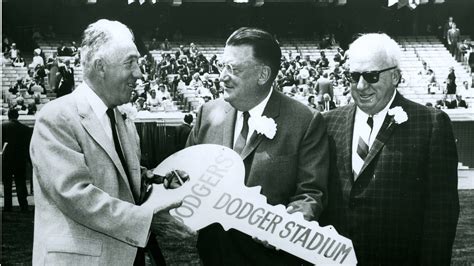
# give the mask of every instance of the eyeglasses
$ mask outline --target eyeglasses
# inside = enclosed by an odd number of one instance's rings
[[[348,79],[349,77],[350,82],[355,83],[359,82],[360,78],[361,74],[362,75],[365,81],[371,84],[376,83],[379,81],[379,77],[381,73],[398,68],[395,66],[393,67],[392,67],[376,71],[362,72],[349,72]]]
[[[231,65],[233,64],[219,62],[217,65],[217,67],[220,73],[223,73],[224,71],[228,71],[226,72],[231,75],[236,75],[243,71],[243,69],[251,67],[259,66],[259,64],[251,65],[247,65],[237,66]]]

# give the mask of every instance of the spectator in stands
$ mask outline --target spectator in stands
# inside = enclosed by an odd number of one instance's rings
[[[14,60],[13,61],[13,66],[18,67],[24,67],[25,65],[25,61],[23,57],[22,58],[19,52],[18,55],[16,59]]]
[[[147,96],[146,103],[145,103],[147,108],[156,107],[160,105],[160,103],[162,100],[157,97],[157,93],[156,90],[152,89],[150,90],[150,94]]]
[[[169,40],[166,38],[162,44],[161,46],[161,50],[166,51],[167,51],[171,50],[171,46]]]
[[[196,45],[194,43],[190,43],[189,51],[190,55],[190,57],[196,57],[198,53],[198,49]]]
[[[59,86],[57,92],[57,98],[61,97],[70,93],[74,90],[75,86],[74,74],[74,70],[70,65],[70,60],[66,60],[63,66],[62,64],[59,68],[60,77]]]
[[[471,45],[467,39],[464,39],[462,43],[459,46],[459,54],[460,56],[459,61],[463,63],[466,62],[467,62],[469,53],[471,52]]]
[[[2,45],[2,53],[8,53],[8,52],[11,48],[11,41],[9,37],[4,33],[6,32],[3,32]]]
[[[325,71],[322,77],[321,77],[317,80],[315,89],[318,95],[318,98],[322,100],[323,95],[327,93],[328,95],[329,93],[331,100],[334,96],[334,93],[333,86],[332,82],[328,79],[328,73],[326,72]]]
[[[29,145],[32,133],[32,129],[18,121],[19,114],[17,109],[11,108],[8,112],[8,121],[4,121],[2,124],[2,161],[3,169],[2,179],[4,190],[4,207],[3,211],[7,212],[12,210],[12,182],[15,181],[16,191],[19,204],[22,211],[28,211],[26,176],[27,171],[31,171],[31,168],[27,168],[27,164],[30,159],[29,154]]]
[[[320,54],[320,58],[316,61],[317,65],[318,65],[323,68],[328,68],[329,66],[329,61],[326,56],[324,51],[321,51]]]
[[[460,40],[460,30],[457,28],[456,23],[452,23],[451,29],[447,32],[447,42],[449,46],[449,50],[452,55],[456,57],[458,50],[458,43]]]
[[[156,97],[160,103],[161,102],[164,100],[171,100],[171,96],[164,83],[159,85],[159,89],[160,90],[156,91]]]
[[[448,40],[447,42],[448,36],[448,32],[452,27],[452,26],[454,23],[454,21],[452,16],[450,16],[446,22],[443,27],[443,38],[446,46],[448,44]]]
[[[469,85],[468,81],[463,81],[463,88],[458,91],[458,94],[462,96],[462,98],[466,99],[470,98],[474,98],[474,89],[469,89]]]
[[[427,102],[425,105],[426,107],[430,107],[433,108],[433,104],[431,102]]]
[[[72,52],[70,48],[71,47],[66,46],[65,42],[63,41],[57,49],[57,55],[60,56],[72,56]]]
[[[29,68],[31,69],[35,69],[38,65],[40,66],[44,66],[44,61],[42,56],[41,58],[40,52],[41,54],[41,49],[37,48],[34,50],[34,54],[33,59],[31,64],[29,64]]]
[[[468,108],[468,106],[465,100],[463,98],[462,100],[462,95],[456,95],[456,99],[452,102],[452,104],[454,107],[455,108]]]
[[[457,88],[456,81],[456,76],[455,72],[454,67],[450,67],[446,82],[446,93],[449,94],[456,94],[456,86]]]
[[[27,108],[28,108],[27,116],[28,115],[35,115],[37,111],[37,107],[35,102],[30,102],[32,103],[29,103]]]
[[[37,95],[41,94],[45,94],[46,92],[45,88],[35,79],[34,78],[29,86],[28,91],[29,94]]]
[[[79,51],[78,47],[75,41],[72,41],[71,44],[70,48],[71,54],[71,56],[75,56]]]
[[[335,55],[333,60],[341,65],[343,65],[344,64],[346,60],[346,56],[343,49],[339,47],[337,47],[337,51]]]
[[[192,77],[192,79],[189,86],[193,89],[195,89],[197,90],[198,88],[203,86],[199,73],[194,73]]]
[[[16,94],[22,90],[25,91],[28,89],[26,85],[24,83],[23,78],[19,77],[16,78],[17,82],[14,86],[9,89],[9,92],[13,94],[14,95],[18,95]]]
[[[59,66],[58,59],[56,58],[48,58],[46,67],[49,71],[48,76],[48,81],[51,93],[52,92],[57,92],[57,90],[60,78],[59,77]]]
[[[329,189],[328,204],[320,219],[320,226],[331,225],[342,235],[352,240],[358,265],[450,265],[452,250],[459,214],[458,179],[458,159],[451,121],[446,113],[417,104],[403,97],[396,89],[400,79],[400,63],[402,52],[399,45],[386,34],[371,33],[363,35],[350,44],[348,63],[350,70],[352,93],[355,103],[326,113],[325,118],[327,125],[333,169],[328,185]]]
[[[318,110],[318,107],[316,103],[315,102],[315,97],[314,95],[310,95],[308,98],[308,106],[316,110]]]
[[[327,112],[331,110],[336,108],[335,102],[333,101],[328,93],[324,93],[326,94],[323,94],[323,100],[320,105],[319,107],[321,112]]]
[[[8,51],[9,57],[14,63],[16,59],[20,57],[20,50],[17,48],[16,43],[12,43],[11,46],[11,47]]]
[[[432,69],[428,69],[426,77],[426,81],[428,90],[428,94],[432,94],[439,93],[439,88],[434,71]]]
[[[20,113],[18,114],[24,115],[22,114],[27,114],[28,110],[28,106],[26,105],[23,97],[20,96],[16,98],[16,103],[13,107],[13,109],[15,109]]]
[[[175,143],[176,151],[178,151],[184,149],[187,140],[192,128],[193,117],[194,116],[190,114],[186,114],[184,117],[184,121],[181,125],[176,128],[176,138]]]

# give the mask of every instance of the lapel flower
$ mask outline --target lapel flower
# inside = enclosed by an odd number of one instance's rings
[[[408,117],[406,113],[401,106],[397,106],[388,110],[388,114],[393,117],[392,119],[396,124],[400,124],[406,122],[408,119]]]
[[[122,115],[125,121],[128,117],[128,119],[132,120],[132,121],[136,119],[138,112],[136,108],[130,103],[126,103],[117,107],[119,111]]]
[[[257,133],[265,135],[268,139],[273,139],[275,135],[277,130],[277,126],[274,120],[271,118],[265,117],[267,116],[253,117],[251,116],[249,119],[249,126],[250,128],[254,128]]]

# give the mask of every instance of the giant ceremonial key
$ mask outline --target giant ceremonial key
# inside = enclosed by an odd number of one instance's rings
[[[171,198],[185,194],[182,206],[171,210],[170,214],[194,230],[198,230],[216,222],[221,224],[225,230],[233,228],[258,239],[268,241],[269,244],[317,265],[355,265],[357,261],[351,240],[339,235],[332,226],[320,227],[316,221],[305,221],[301,213],[288,214],[284,205],[273,206],[267,203],[266,197],[260,194],[260,187],[245,187],[244,182],[245,169],[241,157],[232,150],[223,146],[210,144],[203,144],[187,148],[170,156],[154,170],[155,174],[164,176],[171,171],[181,170],[187,173],[191,179],[180,189],[174,190],[166,190],[161,186],[157,187],[164,197]]]

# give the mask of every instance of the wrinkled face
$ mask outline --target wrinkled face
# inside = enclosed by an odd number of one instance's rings
[[[351,81],[351,93],[354,101],[361,110],[370,115],[373,115],[385,108],[393,95],[395,87],[398,82],[399,74],[398,70],[394,69],[380,73],[378,82],[372,83],[368,83],[361,74],[359,80]],[[377,71],[392,67],[386,58],[386,56],[376,51],[353,51],[349,59],[350,72],[364,72]]]
[[[122,41],[109,48],[113,50],[106,57],[104,80],[105,91],[104,96],[107,102],[110,106],[117,106],[128,102],[135,87],[136,80],[142,77],[142,76],[138,63],[139,53],[134,43],[131,40],[127,41]]]
[[[242,45],[238,46],[225,46],[222,63],[225,65],[232,65],[223,70],[220,75],[220,79],[224,85],[224,99],[236,108],[242,111],[248,111],[239,109],[239,107],[248,105],[248,102],[260,98],[262,92],[258,87],[258,81],[261,69],[257,66],[263,66],[253,57],[253,48],[248,45]],[[231,67],[232,71],[229,70]]]

